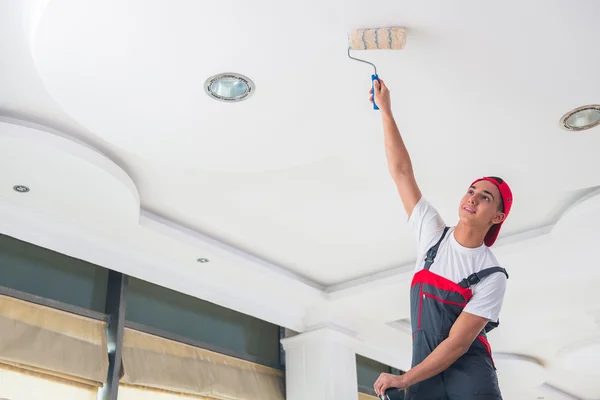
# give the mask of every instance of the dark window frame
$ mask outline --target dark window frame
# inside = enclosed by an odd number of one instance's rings
[[[0,295],[3,295],[47,307],[86,317],[92,319],[107,322],[109,322],[109,317],[107,314],[88,309],[51,299],[39,296],[18,290],[10,288],[4,286],[0,286]]]
[[[278,327],[278,362],[272,362],[253,355],[242,353],[206,343],[177,334],[154,328],[126,320],[125,316],[127,300],[127,289],[129,277],[125,274],[93,264],[92,265],[107,270],[109,275],[106,290],[106,296],[105,313],[101,312],[0,285],[0,294],[10,297],[92,319],[107,322],[107,351],[109,355],[109,370],[107,383],[103,388],[99,388],[100,398],[104,400],[117,400],[122,363],[121,359],[124,327],[129,328],[178,342],[269,367],[285,372],[285,357],[280,340],[284,331],[283,327]],[[36,247],[45,252],[54,252],[50,250],[25,242],[23,242]],[[84,261],[74,259],[82,263],[91,264]],[[110,347],[114,351],[109,351]]]

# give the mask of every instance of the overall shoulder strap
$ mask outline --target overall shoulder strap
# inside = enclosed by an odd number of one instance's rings
[[[472,274],[457,284],[464,288],[468,288],[473,285],[478,283],[486,277],[492,274],[499,272],[504,273],[508,280],[509,276],[504,268],[497,266],[493,267],[487,268]]]
[[[424,268],[425,270],[429,270],[434,261],[437,254],[438,249],[447,232],[449,229],[449,227],[445,227],[443,232],[440,238],[436,244],[428,250],[428,251],[425,258],[425,264]]]

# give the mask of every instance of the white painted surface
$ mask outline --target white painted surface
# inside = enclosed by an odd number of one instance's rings
[[[210,3],[165,0],[85,2],[70,0],[0,1],[0,36],[11,39],[0,41],[0,164],[0,228],[1,232],[235,309],[299,331],[330,322],[356,333],[353,351],[402,369],[410,366],[410,335],[386,323],[408,317],[408,291],[415,254],[414,241],[385,166],[379,117],[366,102],[371,70],[346,58],[346,31],[358,27],[401,25],[408,29],[406,50],[359,54],[377,63],[380,74],[392,90],[394,109],[412,157],[421,187],[449,223],[455,220],[457,201],[472,178],[491,173],[506,178],[515,193],[515,204],[494,252],[510,275],[500,328],[489,335],[493,351],[534,357],[546,368],[547,384],[581,398],[600,398],[598,377],[573,371],[572,364],[587,365],[600,355],[583,351],[590,359],[565,359],[563,349],[599,337],[597,290],[600,272],[594,262],[600,230],[599,162],[600,128],[572,134],[559,129],[558,120],[568,109],[598,101],[600,54],[596,52],[600,3],[585,0],[495,4],[470,1],[382,1],[376,6],[356,0],[328,2],[223,1]],[[210,101],[201,84],[211,74],[231,70],[250,76],[258,86],[255,97],[234,105]],[[30,194],[13,193],[12,185],[32,182]],[[13,124],[16,118],[43,125],[32,128]],[[516,390],[517,385],[506,382],[502,390]],[[533,388],[527,394],[551,397]],[[198,257],[210,258],[206,265],[195,262]]]
[[[73,0],[52,0],[47,6],[35,29],[30,67],[52,101],[67,116],[119,150],[142,158],[138,182],[146,205],[166,211],[167,217],[191,224],[259,254],[320,283],[330,285],[410,261],[414,254],[410,233],[402,223],[405,218],[385,169],[379,117],[366,101],[371,71],[369,67],[346,58],[346,32],[353,27],[392,23],[407,26],[408,40],[406,50],[367,53],[394,92],[394,104],[422,187],[450,222],[456,219],[456,201],[473,178],[486,174],[502,175],[514,187],[516,205],[503,233],[518,231],[545,224],[562,191],[598,185],[591,149],[600,144],[598,135],[565,133],[557,124],[566,109],[595,100],[596,52],[578,52],[578,69],[563,54],[594,47],[595,24],[589,8],[572,7],[565,1],[547,5],[533,27],[531,15],[539,16],[538,4],[514,7],[476,6],[468,1],[458,5],[437,1],[413,3],[386,1],[371,9],[360,2],[333,1],[326,7],[315,1],[282,4],[271,0],[248,3],[239,0],[222,2],[116,0],[90,3]],[[246,102],[229,105],[211,100],[201,89],[205,79],[215,73],[232,70],[247,74],[257,85],[256,95]],[[560,160],[567,148],[574,152],[567,169]],[[574,24],[552,36],[568,20]]]
[[[566,369],[584,375],[600,376],[600,358],[597,356],[600,355],[600,337],[593,337],[592,339],[586,340],[579,343],[576,343],[564,349],[560,352],[558,357]]]
[[[123,225],[128,226],[138,223],[140,207],[139,193],[130,176],[107,157],[93,149],[52,132],[46,131],[41,127],[25,127],[20,120],[0,119],[0,146],[2,153],[0,160],[0,170],[5,171],[0,176],[0,197],[12,201],[54,214],[77,223],[106,231],[114,230]],[[20,193],[13,190],[14,185],[25,185],[31,190],[27,193]]]
[[[545,369],[537,360],[524,356],[512,354],[498,353],[493,354],[494,359],[497,370],[498,380],[504,384],[509,383],[509,387],[513,389],[527,390],[535,388],[543,384],[547,378],[547,373]]]
[[[354,338],[343,332],[331,327],[323,327],[281,340],[286,354],[286,400],[342,399],[358,400],[356,358],[352,343]]]

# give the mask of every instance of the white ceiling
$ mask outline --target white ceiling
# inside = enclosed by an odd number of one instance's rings
[[[566,112],[581,105],[599,103],[600,60],[595,39],[600,36],[600,3],[591,0],[496,3],[469,1],[378,1],[280,2],[273,0],[201,2],[193,1],[155,1],[0,0],[0,172],[1,231],[24,239],[195,295],[300,331],[326,321],[360,333],[359,352],[406,369],[410,336],[386,323],[408,317],[407,288],[415,255],[414,242],[385,164],[380,118],[367,102],[371,68],[346,57],[346,33],[353,28],[396,25],[407,28],[407,47],[401,51],[356,54],[373,61],[392,92],[394,110],[413,160],[421,189],[450,223],[455,223],[457,201],[473,178],[490,174],[504,177],[514,190],[515,203],[495,253],[511,275],[500,329],[490,336],[497,353],[525,355],[541,362],[547,383],[581,398],[600,398],[598,376],[568,372],[579,343],[600,338],[600,307],[593,294],[600,281],[594,250],[598,236],[600,161],[594,157],[600,145],[600,128],[574,134],[561,130],[557,121]],[[256,83],[256,95],[238,105],[215,102],[204,93],[203,83],[210,75],[234,71],[250,77]],[[507,391],[525,390],[548,399],[564,398],[546,388],[522,388],[509,376],[503,384]],[[12,191],[14,184],[26,184],[33,190],[25,195]],[[195,263],[197,257],[210,258],[208,265]]]

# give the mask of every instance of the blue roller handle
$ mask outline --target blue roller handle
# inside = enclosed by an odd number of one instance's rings
[[[376,80],[378,80],[378,76],[377,74],[373,74],[372,77],[372,85],[373,103],[373,109],[375,110],[379,110],[378,106],[376,104],[375,99],[374,82]]]

